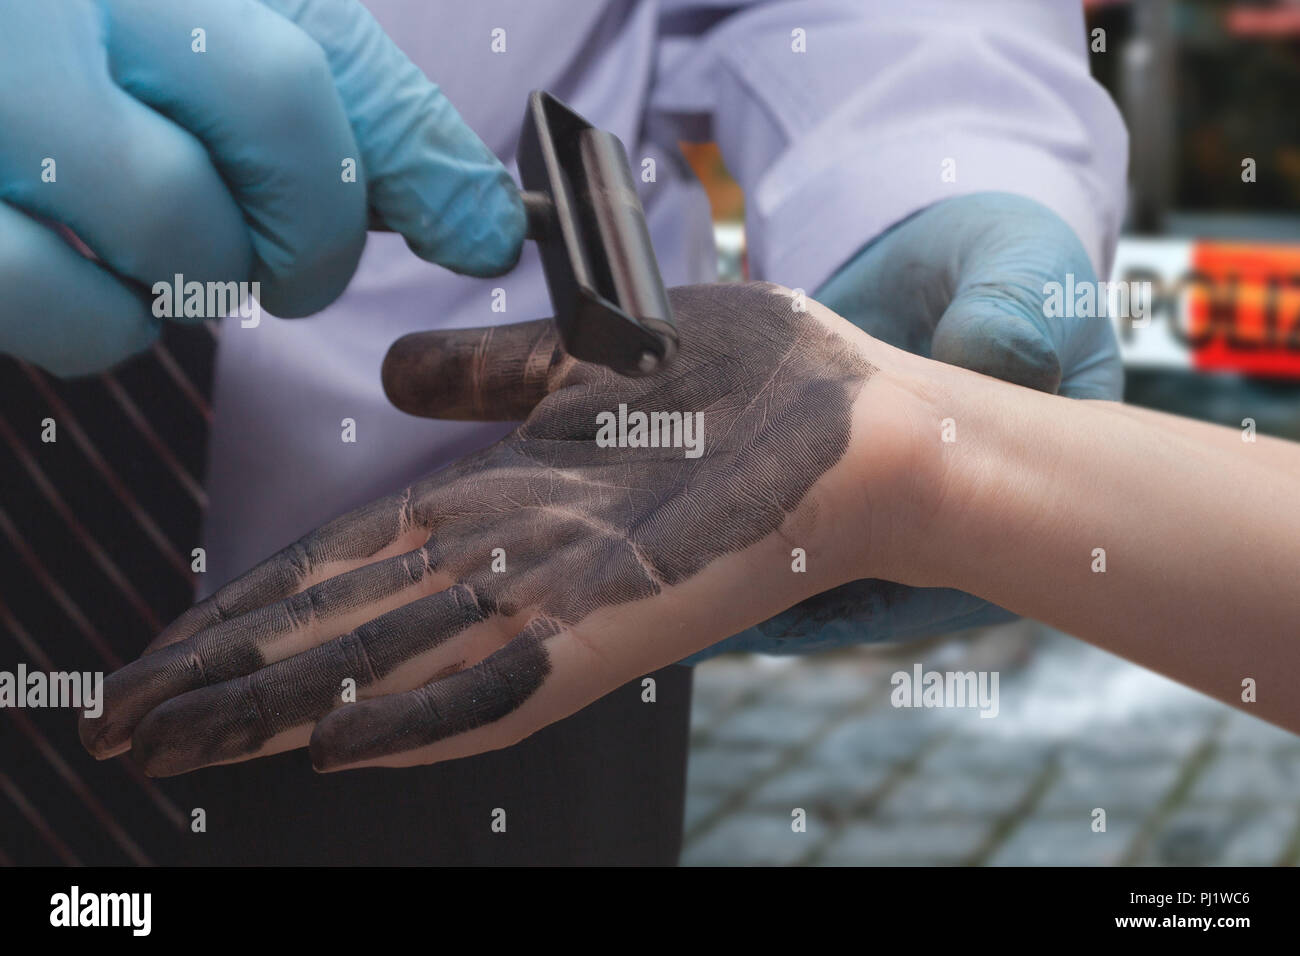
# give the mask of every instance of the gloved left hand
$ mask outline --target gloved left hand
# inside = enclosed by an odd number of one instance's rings
[[[815,293],[815,298],[874,337],[901,348],[1032,388],[1078,398],[1120,400],[1124,374],[1111,321],[1104,316],[1047,317],[1048,283],[1065,285],[1070,274],[1075,288],[1098,279],[1087,253],[1069,225],[1040,203],[1007,193],[975,193],[934,204],[891,228],[864,248]],[[689,659],[692,663],[729,651],[800,654],[857,643],[910,639],[1014,619],[1014,614],[956,590],[911,588],[885,581],[863,579],[816,596]]]

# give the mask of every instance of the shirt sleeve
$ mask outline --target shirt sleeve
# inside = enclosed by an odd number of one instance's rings
[[[733,0],[685,0],[664,3],[656,76],[646,117],[651,137],[716,140],[733,175],[745,191],[748,255],[753,275],[812,291],[872,238],[907,216],[939,200],[973,192],[1002,191],[1029,197],[1049,207],[1073,227],[1101,276],[1108,274],[1124,209],[1128,143],[1123,121],[1106,91],[1089,76],[1088,43],[1080,0],[811,0],[738,3]]]

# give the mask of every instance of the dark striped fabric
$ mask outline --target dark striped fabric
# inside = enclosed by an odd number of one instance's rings
[[[192,549],[199,546],[200,517],[206,502],[202,488],[216,326],[169,326],[154,349],[102,375],[64,382],[24,363],[0,356],[0,669],[14,672],[21,661],[29,670],[109,672],[135,657],[159,629],[193,602]],[[0,714],[0,864],[141,864],[178,862],[189,826],[184,781],[149,781],[128,758],[96,763],[79,747],[76,711],[45,708],[2,708]],[[44,421],[54,420],[57,441],[43,442]]]

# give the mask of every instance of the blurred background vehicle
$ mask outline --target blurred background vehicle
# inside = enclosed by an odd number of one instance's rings
[[[1300,861],[1300,739],[1035,622],[1024,621],[903,646],[869,646],[808,659],[720,657],[697,668],[684,864],[1294,864]],[[1129,402],[1240,428],[1248,418],[1259,432],[1300,440],[1300,64],[1300,0],[1094,0],[1086,4],[1093,73],[1117,101],[1130,129],[1130,194],[1112,281],[1151,283],[1151,311],[1146,319],[1117,317]],[[922,670],[998,672],[1000,706],[996,719],[984,719],[973,709],[899,709],[890,705],[893,674]],[[722,278],[745,277],[743,196],[711,144],[682,144],[712,199]],[[1296,587],[1293,574],[1283,571],[1279,586]]]

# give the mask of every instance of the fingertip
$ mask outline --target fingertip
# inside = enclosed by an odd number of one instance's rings
[[[968,313],[958,316],[945,316],[935,330],[932,353],[934,359],[1039,391],[1055,393],[1060,386],[1062,378],[1061,360],[1054,345],[1043,331],[1024,319],[1004,313]]]
[[[343,221],[336,224],[333,239],[314,239],[314,249],[305,241],[284,240],[284,244],[295,246],[294,250],[286,255],[271,239],[262,238],[257,242],[259,257],[253,268],[254,281],[259,284],[260,294],[256,297],[261,308],[275,316],[288,319],[305,317],[321,311],[334,302],[346,289],[357,269],[365,246],[367,221],[364,206],[354,204],[355,208],[338,213]]]
[[[103,713],[96,717],[91,717],[83,713],[78,720],[78,736],[83,747],[97,762],[109,759],[127,750],[130,746],[129,737],[126,742],[113,745],[107,741]]]
[[[58,377],[69,378],[100,372],[149,348],[160,335],[163,320],[153,315],[149,298],[139,287],[123,281],[100,264],[86,257],[56,231],[0,202],[0,284],[7,292],[6,307],[0,317],[0,351],[34,364]]]
[[[106,371],[141,354],[151,348],[161,336],[163,321],[146,314],[138,314],[134,316],[116,316],[95,327],[80,326],[86,334],[78,336],[76,350],[70,349],[68,341],[61,341],[21,356],[60,379],[72,379]],[[56,323],[61,320],[46,315],[43,319]],[[74,320],[67,325],[77,325]]]
[[[409,248],[422,259],[441,265],[454,272],[472,277],[487,278],[503,275],[513,269],[521,256],[527,229],[526,214],[518,188],[504,167],[489,152],[485,161],[443,175],[463,177],[459,185],[448,197],[446,185],[440,182],[424,200],[422,213],[403,230]]]
[[[1073,372],[1060,386],[1059,394],[1069,398],[1089,400],[1122,401],[1124,394],[1125,377],[1122,363],[1117,355],[1098,355],[1089,363]]]
[[[436,348],[438,340],[436,333],[421,332],[406,334],[393,343],[386,353],[381,366],[381,381],[386,397],[393,406],[406,414],[418,415],[430,405],[430,389],[437,375]]]
[[[329,773],[372,765],[403,749],[403,733],[394,729],[401,726],[401,718],[409,716],[413,707],[417,706],[409,693],[353,702],[334,710],[324,716],[314,727],[308,743],[308,749],[314,769],[319,773]]]
[[[79,726],[83,744],[98,759],[106,759],[134,746],[134,735],[162,708],[177,696],[204,686],[203,671],[187,648],[173,645],[157,653],[136,659],[107,677],[102,686],[102,712],[98,718],[83,718]]]
[[[182,739],[189,731],[188,709],[176,699],[172,699],[151,710],[139,723],[131,736],[131,756],[146,776],[157,778],[176,776],[198,767],[188,753],[177,748],[173,742]]]
[[[353,762],[351,755],[355,748],[352,710],[365,707],[364,702],[356,702],[326,715],[314,726],[308,745],[308,749],[313,768],[318,773],[330,773],[345,769]]]

